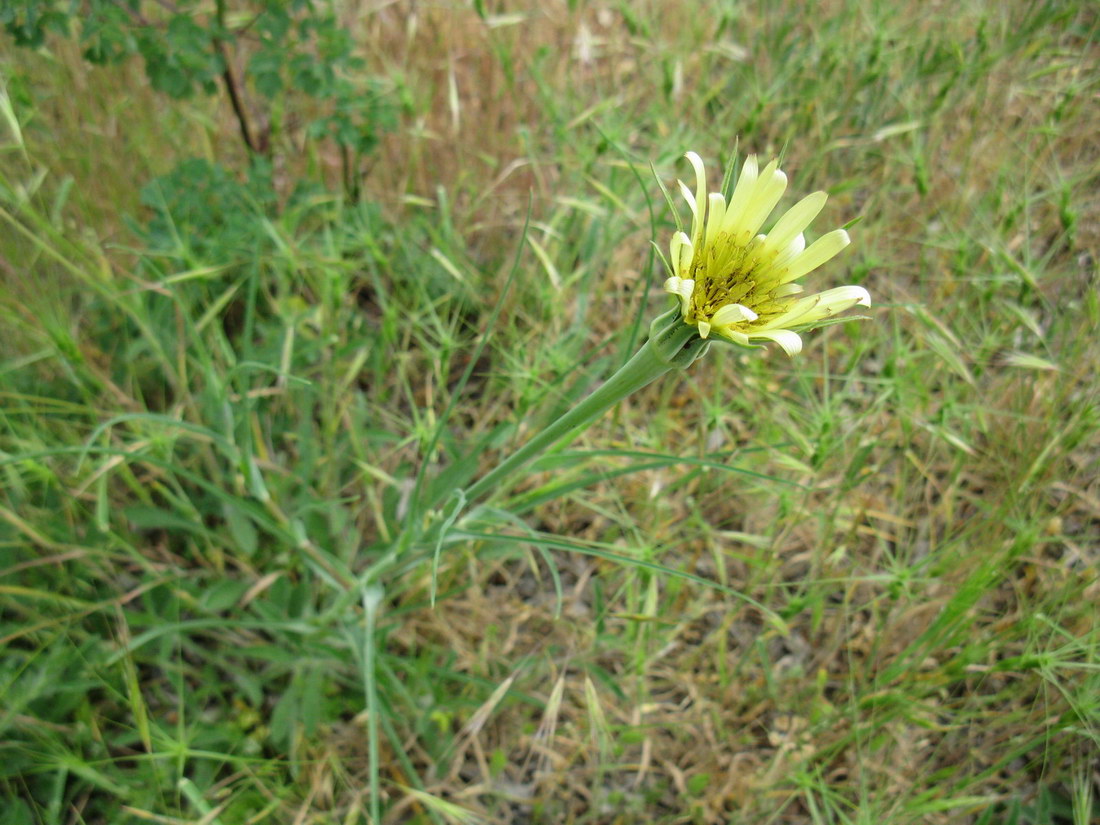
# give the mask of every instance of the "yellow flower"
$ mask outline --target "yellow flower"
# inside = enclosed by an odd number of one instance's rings
[[[672,238],[670,246],[672,276],[663,284],[666,291],[680,297],[683,321],[698,327],[700,337],[707,338],[712,331],[737,344],[748,346],[755,341],[770,340],[779,344],[789,356],[799,352],[803,344],[796,330],[811,328],[824,319],[856,305],[870,306],[870,294],[861,286],[845,286],[799,298],[804,288],[795,281],[835,256],[851,241],[843,228],[829,232],[807,247],[803,233],[825,204],[828,195],[820,191],[807,196],[784,214],[766,234],[757,234],[785,191],[787,179],[775,160],[759,171],[755,154],[747,157],[728,204],[721,193],[707,193],[704,166],[698,154],[689,151],[686,156],[695,169],[697,183],[695,195],[682,181],[678,184],[693,213],[691,236],[679,230]]]

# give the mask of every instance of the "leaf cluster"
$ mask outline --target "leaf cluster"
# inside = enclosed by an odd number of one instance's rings
[[[300,130],[309,138],[330,140],[343,149],[361,155],[373,150],[381,132],[393,126],[394,112],[378,79],[367,75],[364,60],[356,54],[350,34],[330,7],[310,0],[263,0],[235,3],[219,0],[212,9],[196,0],[161,3],[128,0],[124,3],[99,0],[31,0],[0,6],[0,22],[19,47],[43,48],[50,35],[78,40],[84,60],[103,67],[140,56],[151,87],[175,100],[218,94],[220,88],[230,97],[244,142],[254,152],[270,155],[274,141],[289,130]]]

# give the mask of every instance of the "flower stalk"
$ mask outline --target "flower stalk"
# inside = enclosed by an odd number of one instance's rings
[[[678,309],[672,309],[653,320],[648,340],[625,364],[587,397],[536,435],[522,447],[480,479],[466,491],[466,500],[472,502],[501,486],[508,477],[552,446],[568,443],[585,430],[606,411],[623,399],[646,386],[672,369],[684,369],[706,352],[709,343],[700,337],[695,327],[683,323]]]
[[[850,240],[843,228],[829,232],[807,247],[804,232],[826,203],[824,191],[808,195],[778,219],[766,234],[759,232],[786,190],[787,179],[775,160],[760,169],[755,155],[749,155],[729,199],[721,192],[708,193],[702,160],[695,152],[685,154],[696,174],[696,192],[679,183],[692,214],[691,234],[678,230],[671,239],[665,290],[678,298],[679,306],[652,321],[649,338],[635,355],[591,394],[559,418],[466,490],[463,501],[471,503],[504,485],[511,475],[552,446],[567,444],[616,403],[673,369],[684,369],[705,352],[713,339],[752,349],[767,341],[777,343],[791,357],[803,348],[799,333],[830,322],[836,314],[857,305],[870,306],[870,296],[863,286],[849,285],[806,296],[797,280],[828,261],[848,245]]]

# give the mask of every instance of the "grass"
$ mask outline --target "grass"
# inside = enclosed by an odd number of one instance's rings
[[[1097,15],[1087,3],[1061,2],[906,8],[885,2],[816,4],[562,4],[515,14],[459,4],[344,8],[358,46],[404,110],[368,167],[359,204],[339,195],[340,159],[324,145],[287,134],[278,168],[246,177],[226,101],[171,102],[148,89],[137,64],[90,70],[63,39],[34,54],[4,42],[0,260],[0,786],[6,823],[185,822],[961,823],[1050,825],[1096,821],[1100,662],[1097,555],[1100,538],[1096,150]],[[664,245],[674,225],[647,164],[666,182],[688,175],[683,150],[720,162],[739,149],[783,156],[792,198],[821,187],[832,193],[818,228],[858,218],[851,249],[816,276],[819,284],[864,283],[876,301],[871,319],[813,333],[802,356],[723,349],[641,391],[435,543],[402,540],[404,526],[454,507],[451,496],[621,364],[647,320],[667,305],[650,241]]]

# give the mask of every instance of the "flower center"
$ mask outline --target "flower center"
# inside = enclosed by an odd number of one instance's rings
[[[759,317],[775,315],[783,310],[782,302],[773,299],[770,288],[758,289],[759,262],[754,260],[752,255],[759,243],[755,239],[746,245],[735,244],[726,233],[720,233],[712,244],[705,245],[697,253],[690,269],[695,282],[691,300],[689,322],[710,321],[718,310],[727,305],[739,304],[753,310]]]

